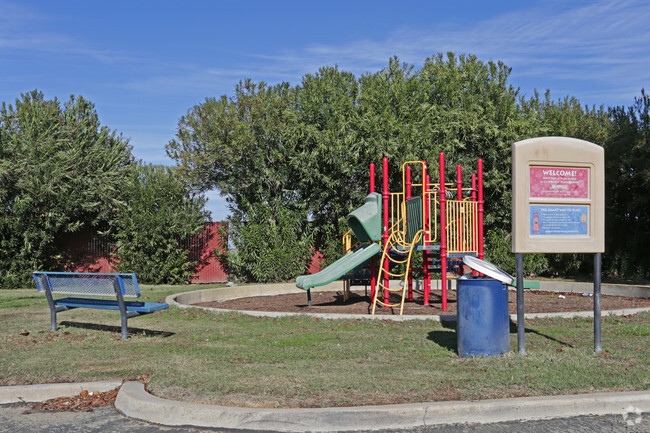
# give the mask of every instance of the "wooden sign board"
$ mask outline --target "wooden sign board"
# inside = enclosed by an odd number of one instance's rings
[[[568,137],[541,137],[521,141],[514,144],[512,150],[512,229],[513,237],[512,248],[514,253],[593,253],[604,252],[604,149],[596,144]]]

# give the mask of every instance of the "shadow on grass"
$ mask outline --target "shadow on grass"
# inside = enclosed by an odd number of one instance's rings
[[[428,333],[427,339],[448,350],[456,353],[458,348],[457,343],[457,322],[445,320],[441,322],[442,327],[450,330],[440,330],[432,331]],[[531,328],[526,328],[525,331],[528,334],[534,334],[542,337],[559,344],[567,347],[574,348],[571,344],[562,341]],[[517,334],[517,326],[515,322],[510,321],[509,330],[510,334]]]
[[[59,326],[61,326],[91,330],[109,332],[115,333],[121,336],[121,327],[117,326],[105,325],[92,323],[61,321]],[[129,326],[128,331],[129,336],[138,336],[153,337],[157,336],[162,337],[169,337],[176,334],[172,332],[152,330],[133,327]]]
[[[565,342],[557,339],[546,334],[540,332],[534,329],[528,328],[530,327],[525,327],[525,334],[534,334],[542,337],[559,344],[567,347],[574,348],[571,344]],[[510,320],[510,327],[509,332],[512,334],[517,334],[517,325],[515,321]]]
[[[442,320],[441,324],[443,328],[450,329],[448,330],[438,330],[429,332],[427,339],[448,350],[452,352],[457,352],[457,341],[456,322],[453,320]]]

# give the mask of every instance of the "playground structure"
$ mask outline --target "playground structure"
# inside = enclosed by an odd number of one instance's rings
[[[378,305],[385,308],[400,307],[401,316],[405,300],[413,301],[413,260],[415,252],[421,252],[424,305],[428,305],[431,292],[431,275],[438,272],[441,276],[442,309],[447,310],[447,278],[452,273],[463,274],[462,257],[469,254],[484,259],[483,242],[483,173],[482,159],[478,160],[477,174],[472,174],[469,186],[464,186],[461,165],[456,166],[456,182],[446,183],[444,153],[439,153],[438,183],[431,182],[426,161],[407,161],[402,166],[402,182],[400,191],[394,192],[389,191],[388,158],[383,158],[382,173],[382,193],[375,192],[375,165],[370,163],[370,192],[363,205],[348,215],[350,230],[342,237],[345,255],[317,274],[298,276],[295,284],[306,291],[311,305],[310,288],[327,284],[339,278],[344,277],[344,295],[347,299],[354,274],[369,264],[370,269],[369,282],[371,289],[372,315]],[[404,280],[398,288],[390,288],[390,278]],[[398,302],[391,303],[391,292],[400,295]],[[353,248],[353,235],[359,244]]]

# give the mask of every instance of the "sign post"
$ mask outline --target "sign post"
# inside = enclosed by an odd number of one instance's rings
[[[512,151],[513,196],[512,201],[512,249],[517,259],[517,317],[519,353],[525,356],[525,346],[523,277],[523,253],[594,253],[594,352],[601,352],[600,272],[601,254],[604,250],[604,151],[602,147],[586,141],[565,137],[541,137],[521,141],[513,144]]]

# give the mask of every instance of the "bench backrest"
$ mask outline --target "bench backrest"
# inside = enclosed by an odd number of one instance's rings
[[[136,275],[132,273],[84,273],[62,272],[34,272],[33,274],[38,289],[41,293],[45,291],[45,284],[48,284],[52,293],[99,296],[115,296],[116,294],[113,283],[116,277],[118,281],[122,295],[128,297],[139,297],[140,295]]]

